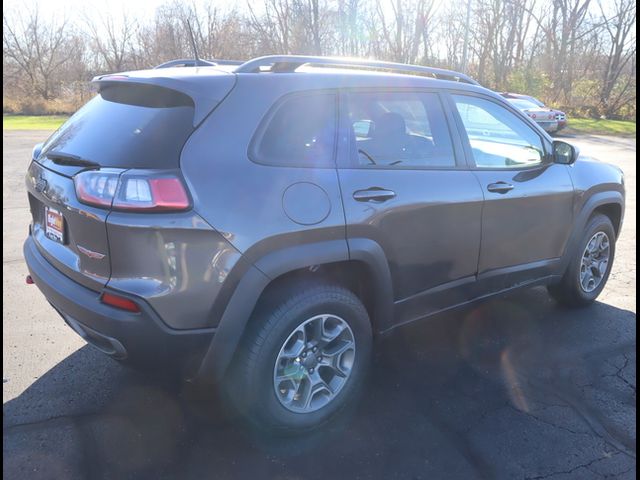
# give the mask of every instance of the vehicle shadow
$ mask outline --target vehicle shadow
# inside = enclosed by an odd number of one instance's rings
[[[579,464],[599,459],[605,471],[635,466],[635,314],[600,302],[587,309],[571,311],[558,308],[540,287],[439,316],[400,329],[378,343],[371,373],[358,402],[321,430],[301,436],[278,437],[249,429],[217,396],[162,377],[155,378],[126,369],[87,346],[62,361],[3,407],[5,478],[247,478],[519,478],[575,469],[576,478],[582,478]]]

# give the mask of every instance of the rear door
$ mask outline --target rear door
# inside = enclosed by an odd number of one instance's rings
[[[407,321],[465,300],[456,287],[475,281],[480,246],[482,194],[477,180],[465,165],[459,140],[451,135],[449,125],[452,120],[445,111],[439,93],[426,91],[380,90],[376,91],[346,91],[341,98],[341,133],[342,149],[339,159],[339,173],[345,209],[348,239],[365,238],[374,240],[382,247],[388,261],[393,283],[396,306],[396,322]]]
[[[107,86],[72,117],[46,142],[37,158],[33,159],[28,171],[26,180],[32,217],[32,235],[41,253],[60,271],[89,288],[98,289],[106,284],[111,273],[106,222],[110,207],[108,202],[101,208],[81,202],[76,193],[74,177],[84,170],[99,170],[114,175],[102,177],[101,183],[91,186],[98,202],[111,196],[119,175],[129,169],[179,169],[181,147],[193,131],[194,105],[190,97],[169,89],[145,85],[122,83]]]
[[[498,102],[484,96],[456,94],[451,96],[452,108],[456,113],[473,171],[482,187],[485,198],[482,226],[482,247],[478,268],[479,278],[493,278],[491,289],[505,287],[551,273],[563,252],[570,233],[572,222],[573,186],[566,165],[554,164],[547,152],[549,142],[525,121]]]

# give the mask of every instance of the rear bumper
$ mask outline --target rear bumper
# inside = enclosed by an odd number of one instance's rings
[[[177,369],[187,377],[199,368],[202,358],[214,335],[216,329],[182,330],[173,330],[166,326],[155,312],[142,298],[129,297],[141,306],[141,313],[131,313],[103,304],[99,299],[100,293],[86,288],[63,274],[50,264],[38,250],[31,235],[24,243],[23,252],[32,279],[51,304],[60,314],[68,325],[88,342],[111,357],[145,367]]]

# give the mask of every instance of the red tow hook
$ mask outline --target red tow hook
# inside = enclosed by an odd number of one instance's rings
[[[28,285],[34,284],[34,282],[31,276],[32,275],[27,275],[25,280]]]

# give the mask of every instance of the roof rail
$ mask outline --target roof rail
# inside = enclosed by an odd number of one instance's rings
[[[170,68],[175,67],[189,67],[206,66],[229,65],[241,65],[244,63],[241,61],[227,60],[217,60],[187,59],[177,59],[168,61],[154,67],[154,69]]]
[[[265,70],[274,73],[289,73],[293,72],[302,65],[313,65],[336,66],[359,67],[373,69],[381,69],[432,76],[439,79],[449,80],[479,85],[477,81],[462,73],[444,69],[414,65],[382,61],[342,57],[303,56],[291,55],[273,55],[256,58],[246,62],[235,69],[235,73],[258,73]]]

